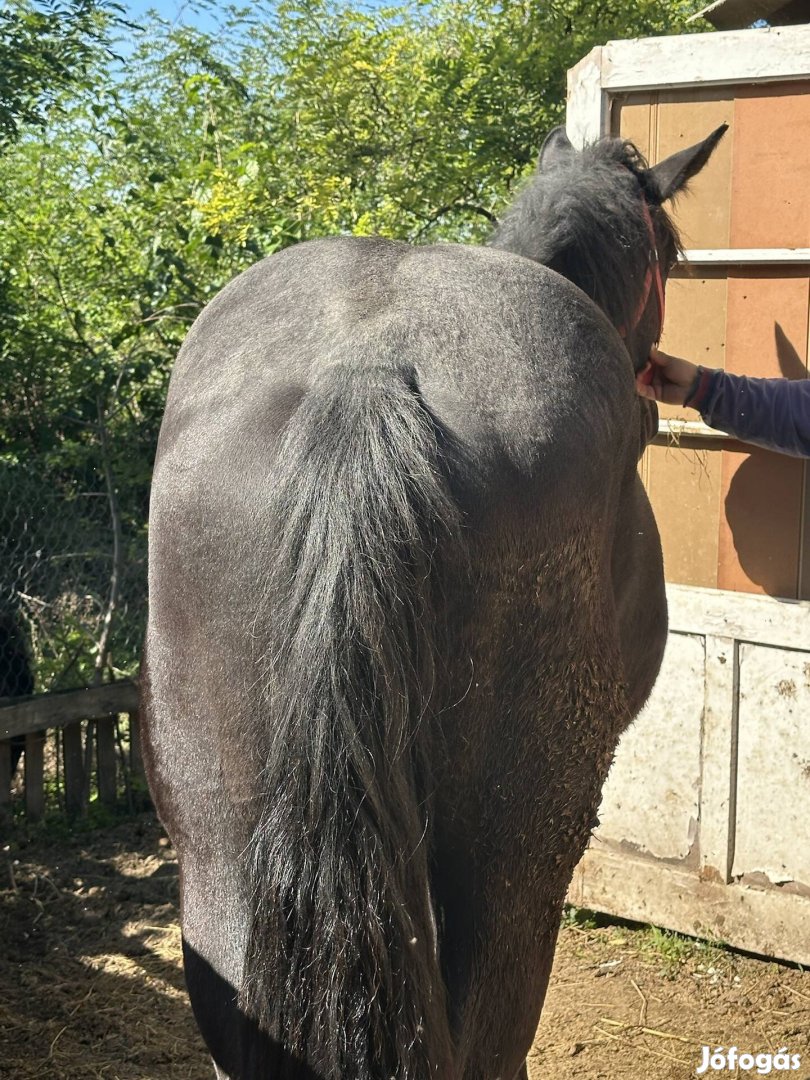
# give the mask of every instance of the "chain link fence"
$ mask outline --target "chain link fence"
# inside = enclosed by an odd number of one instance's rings
[[[0,705],[6,706],[32,695],[44,695],[119,682],[137,673],[146,615],[146,509],[130,491],[124,491],[123,502],[101,469],[93,476],[97,483],[84,484],[72,473],[48,467],[47,459],[25,464],[0,460]],[[144,804],[136,714],[113,715],[91,722],[73,721],[65,726],[52,726],[49,704],[60,698],[47,697],[34,699],[42,728],[35,721],[22,732],[0,741],[0,817],[6,809],[35,820],[51,809],[83,814],[95,800],[114,811],[124,794],[130,810]]]
[[[74,480],[62,480],[35,466],[0,463],[0,699],[87,686],[136,673],[146,611],[146,527],[122,523],[106,491],[83,490]]]

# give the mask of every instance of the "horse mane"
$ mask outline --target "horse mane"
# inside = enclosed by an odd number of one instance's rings
[[[588,294],[617,327],[631,324],[650,259],[649,240],[641,199],[646,200],[656,228],[659,258],[664,272],[670,268],[682,246],[672,219],[661,207],[661,192],[642,154],[629,140],[606,138],[555,160],[551,167],[539,167],[507,211],[488,245],[530,258],[559,272]]]

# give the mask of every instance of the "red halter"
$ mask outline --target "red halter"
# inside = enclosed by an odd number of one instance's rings
[[[648,303],[653,281],[655,280],[659,319],[659,329],[656,341],[660,338],[663,329],[665,310],[665,295],[653,223],[646,199],[642,196],[642,205],[650,246],[650,260],[646,271],[643,290],[629,329],[625,325],[618,327],[619,334],[624,338],[637,327],[646,309]]]

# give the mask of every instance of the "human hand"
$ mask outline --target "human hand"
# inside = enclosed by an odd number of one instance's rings
[[[683,405],[698,374],[698,366],[684,359],[667,354],[653,348],[648,363],[636,376],[636,388],[639,395],[652,400],[674,405]]]

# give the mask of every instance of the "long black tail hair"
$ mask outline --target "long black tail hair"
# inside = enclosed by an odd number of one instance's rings
[[[267,691],[262,724],[263,808],[252,846],[250,930],[240,1005],[284,1049],[283,1077],[314,1074],[327,1080],[426,1080],[447,1075],[452,1052],[429,883],[431,718],[436,650],[436,591],[444,551],[458,542],[459,512],[448,488],[438,433],[409,372],[338,366],[327,369],[298,407],[285,433],[272,495],[276,528],[262,633],[267,645]]]

